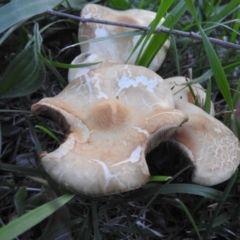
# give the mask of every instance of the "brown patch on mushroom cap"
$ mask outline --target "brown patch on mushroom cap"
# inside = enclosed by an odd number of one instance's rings
[[[173,138],[190,158],[196,168],[192,178],[193,182],[203,185],[209,186],[218,184],[230,178],[236,170],[240,162],[240,153],[239,142],[235,135],[222,123],[205,112],[201,108],[189,103],[183,103],[179,101],[176,104],[176,108],[188,114],[189,121],[177,130],[173,137]]]
[[[109,39],[104,41],[92,42],[81,44],[81,52],[93,52],[103,56],[106,59],[110,59],[120,63],[124,63],[128,60],[127,64],[134,64],[137,56],[141,47],[140,45],[128,61],[129,56],[140,37],[140,35],[136,35],[134,36],[129,36]],[[98,5],[92,4],[88,4],[83,8],[81,13],[81,17],[88,18],[97,18],[103,20],[113,21],[126,23],[135,24],[142,26],[148,26],[154,19],[157,13],[146,10],[138,9],[134,9],[123,11],[119,11]],[[106,25],[95,23],[80,23],[79,28],[79,32],[78,37],[80,42],[110,36],[115,34],[126,33],[134,30],[134,29],[123,27]],[[153,60],[149,67],[152,70],[156,71],[161,65],[165,58],[168,49],[170,44],[168,39]],[[162,21],[159,25],[161,25]]]
[[[88,124],[95,128],[100,130],[107,129],[115,127],[118,127],[126,123],[129,121],[130,115],[130,110],[126,108],[127,107],[121,104],[116,101],[112,101],[110,102],[106,100],[107,101],[103,101],[95,106],[90,110],[88,118]]]
[[[188,120],[185,113],[174,109],[174,102],[172,92],[162,78],[147,68],[130,65],[117,64],[113,66],[90,70],[88,73],[74,80],[61,92],[53,98],[45,98],[32,106],[32,112],[41,113],[41,109],[47,113],[58,112],[67,124],[69,131],[65,142],[53,152],[46,155],[42,158],[42,163],[49,175],[62,184],[70,187],[81,193],[91,195],[104,195],[118,193],[138,188],[147,182],[149,178],[149,173],[145,158],[146,153],[156,146],[160,141],[164,141],[170,137],[181,124]]]

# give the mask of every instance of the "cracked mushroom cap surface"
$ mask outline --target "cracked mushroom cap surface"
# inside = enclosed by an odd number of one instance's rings
[[[173,77],[169,78],[163,80],[167,82],[168,82],[169,85],[173,92],[174,98],[174,99],[177,103],[178,101],[185,102],[193,103],[194,105],[195,99],[193,98],[196,97],[196,98],[201,107],[203,107],[205,103],[206,96],[206,92],[204,88],[199,84],[198,83],[194,84],[191,84],[191,87],[195,96],[192,94],[188,86],[184,84],[187,84],[185,83],[190,82],[190,79],[180,76],[175,76],[177,77]],[[212,102],[211,101],[210,115],[214,116],[215,114],[214,106]]]
[[[104,41],[92,42],[81,44],[81,53],[91,51],[103,56],[104,58],[119,62],[120,63],[126,63],[127,59],[129,64],[134,64],[141,46],[140,45],[128,61],[128,59],[128,58],[135,45],[141,36],[142,35],[134,35],[136,36],[131,36],[116,38],[109,39]],[[81,17],[88,18],[95,18],[103,20],[134,24],[142,26],[148,26],[152,22],[157,13],[146,10],[138,9],[133,9],[129,10],[121,11],[114,10],[109,8],[94,4],[88,4],[83,8],[81,13]],[[107,37],[115,34],[126,33],[135,30],[135,29],[117,26],[105,25],[97,23],[80,23],[78,37],[80,42],[98,38]],[[151,70],[156,71],[160,67],[166,56],[170,43],[168,39],[153,60],[149,67]]]
[[[240,162],[240,149],[239,142],[237,138],[230,129],[229,129],[221,122],[205,112],[200,108],[190,103],[183,103],[179,101],[176,105],[176,109],[183,111],[188,115],[189,121],[180,127],[173,136],[173,138],[193,163],[195,169],[191,180],[195,183],[207,186],[215,185],[225,181],[233,175],[237,168]]]
[[[117,63],[117,62],[112,61],[105,58],[104,57],[94,53],[88,52],[84,53],[83,53],[76,57],[71,63],[72,64],[81,64],[96,63],[98,64],[90,65],[85,67],[77,68],[69,68],[68,75],[68,82],[70,82],[77,78],[82,76],[92,69],[93,68],[98,68],[103,67],[110,66]]]
[[[43,156],[42,163],[47,172],[59,183],[72,188],[81,193],[92,196],[113,194],[128,191],[140,187],[149,180],[149,171],[145,159],[146,153],[171,136],[181,124],[187,121],[187,115],[179,110],[175,110],[172,92],[162,78],[147,68],[130,65],[117,64],[115,65],[91,70],[86,74],[74,80],[61,92],[55,97],[43,99],[31,107],[34,114],[46,114],[59,121],[66,135],[66,140],[54,151]]]

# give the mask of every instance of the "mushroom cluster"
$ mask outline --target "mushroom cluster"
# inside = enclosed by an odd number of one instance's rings
[[[240,154],[239,141],[229,129],[214,117],[214,108],[212,104],[211,115],[204,112],[201,108],[194,105],[194,97],[188,89],[180,84],[187,82],[185,78],[179,77],[164,80],[153,71],[159,68],[165,56],[169,41],[159,52],[149,70],[148,68],[132,65],[135,58],[130,59],[129,64],[124,64],[132,50],[137,39],[131,36],[120,40],[112,39],[102,42],[88,43],[81,45],[81,55],[74,59],[73,63],[84,63],[101,62],[93,66],[69,70],[69,83],[63,91],[51,98],[44,98],[32,106],[32,113],[47,115],[59,122],[66,136],[66,140],[54,152],[42,154],[42,163],[47,172],[58,182],[81,193],[93,196],[113,194],[128,191],[139,187],[148,182],[150,175],[145,156],[162,142],[171,141],[181,148],[194,165],[193,182],[208,186],[220,183],[230,178],[240,163]],[[143,10],[116,11],[90,3],[82,11],[82,15],[86,18],[94,17],[107,20],[125,21],[147,26],[155,17],[155,13]],[[128,29],[91,23],[80,23],[79,37],[81,41],[129,31]],[[192,85],[193,92],[199,102],[205,101],[206,96],[204,90],[200,85]]]

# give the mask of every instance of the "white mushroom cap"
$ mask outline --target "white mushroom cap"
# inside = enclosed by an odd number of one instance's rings
[[[195,101],[194,97],[191,92],[189,88],[186,84],[188,82],[190,82],[190,79],[180,76],[175,76],[177,77],[173,77],[169,78],[163,80],[167,82],[168,82],[169,85],[173,92],[175,101],[177,102],[182,101],[180,102],[185,102],[194,103]],[[199,103],[201,107],[203,107],[205,103],[206,95],[205,89],[199,84],[191,84],[191,87],[196,98],[197,98],[197,102]],[[214,116],[215,114],[214,106],[212,102],[211,101],[210,115]]]
[[[156,16],[155,12],[148,11],[146,10],[134,9],[123,11],[118,11],[114,10],[98,5],[92,4],[88,4],[82,9],[81,16],[85,18],[97,18],[103,20],[113,21],[126,23],[135,24],[143,26],[148,26]],[[81,51],[82,53],[90,51],[98,54],[104,56],[105,59],[110,59],[117,62],[121,63],[125,63],[130,55],[135,45],[141,36],[139,35],[135,36],[130,36],[89,43],[85,43],[81,45]],[[122,33],[128,32],[134,30],[132,29],[123,27],[106,25],[94,23],[80,23],[79,28],[79,32],[78,36],[80,42],[109,36]],[[168,49],[171,44],[168,39],[153,60],[149,67],[151,70],[156,71],[161,65],[165,58]],[[127,63],[130,64],[134,64],[140,48],[140,45],[139,47],[130,58]]]
[[[93,63],[97,63],[97,64],[79,68],[70,68],[68,72],[68,81],[70,82],[77,78],[82,76],[87,73],[90,69],[95,68],[110,66],[116,63],[116,62],[109,60],[108,60],[102,56],[98,56],[100,55],[94,53],[86,52],[87,53],[83,53],[76,57],[71,63],[72,64],[82,64]]]
[[[195,167],[194,173],[192,177],[192,181],[199,184],[209,186],[218,184],[230,178],[236,170],[240,162],[240,153],[239,142],[235,135],[222,123],[202,110],[201,108],[189,103],[184,103],[180,101],[176,103],[176,108],[188,114],[189,121],[177,130],[173,137],[173,138],[188,156]]]
[[[149,171],[145,159],[146,153],[171,136],[181,124],[188,120],[185,113],[174,109],[174,102],[172,92],[162,78],[147,68],[130,65],[116,64],[112,66],[92,69],[86,74],[72,81],[63,91],[53,98],[45,98],[32,106],[32,112],[37,113],[46,113],[59,120],[67,136],[65,142],[55,151],[45,155],[42,159],[42,163],[47,172],[57,181],[65,186],[69,186],[79,192],[89,195],[104,195],[128,191],[140,187],[149,180]]]

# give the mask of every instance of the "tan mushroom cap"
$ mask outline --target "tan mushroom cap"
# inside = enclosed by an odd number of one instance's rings
[[[79,192],[89,195],[104,195],[118,193],[138,188],[147,182],[149,178],[149,171],[145,159],[145,155],[160,142],[169,138],[181,124],[188,120],[186,114],[174,109],[174,102],[172,92],[162,78],[147,68],[130,65],[117,64],[113,66],[92,69],[86,74],[74,80],[61,92],[56,97],[43,99],[32,106],[32,112],[37,113],[48,113],[59,120],[67,135],[65,142],[55,151],[45,155],[42,159],[42,163],[47,172],[59,183],[72,188]]]
[[[230,178],[236,170],[240,162],[240,153],[239,142],[235,135],[222,123],[202,110],[201,108],[189,103],[183,103],[179,101],[176,104],[176,108],[187,113],[189,117],[189,121],[179,128],[173,136],[174,139],[188,156],[195,167],[194,173],[192,177],[192,181],[202,185],[209,186],[218,184]]]
[[[155,12],[148,11],[146,10],[134,9],[123,11],[112,10],[112,9],[98,5],[92,4],[88,4],[82,9],[81,16],[85,18],[95,18],[103,20],[113,21],[134,24],[142,26],[148,26],[156,16]],[[117,62],[125,64],[130,54],[141,35],[132,36],[118,38],[95,42],[81,44],[81,51],[82,53],[90,51],[98,54],[104,56],[105,59],[110,59]],[[127,32],[135,30],[133,29],[123,27],[106,25],[94,23],[80,23],[79,28],[79,32],[78,36],[80,42],[109,36]],[[160,67],[166,56],[167,51],[171,43],[167,40],[154,59],[149,67],[151,70],[156,71]],[[130,58],[127,63],[130,64],[134,64],[140,48],[140,45],[139,47]]]
[[[89,52],[87,52],[81,54],[74,59],[71,64],[82,64],[93,63],[97,63],[97,64],[79,68],[70,68],[68,72],[68,82],[70,82],[74,80],[74,79],[82,76],[92,69],[93,68],[105,67],[110,66],[116,63],[116,62],[106,59],[102,56],[100,56],[97,54]]]
[[[190,82],[190,79],[180,76],[177,76],[175,77],[168,78],[163,80],[167,82],[168,82],[169,85],[173,92],[175,101],[178,102],[178,101],[185,102],[194,103],[195,101],[194,97],[191,92],[188,86],[184,85],[188,82]],[[203,107],[205,103],[206,96],[206,92],[204,88],[199,84],[191,84],[192,89],[194,94],[197,99],[197,100],[201,107]],[[214,106],[212,102],[211,103],[210,115],[214,116],[215,114]]]

